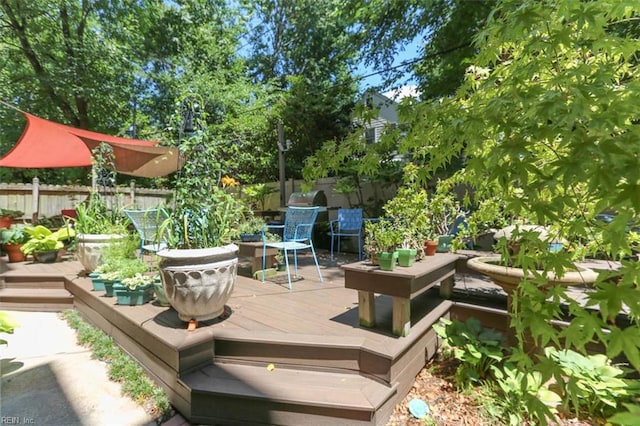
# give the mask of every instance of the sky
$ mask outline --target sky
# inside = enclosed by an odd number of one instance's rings
[[[422,34],[401,49],[400,49],[395,58],[392,66],[396,66],[406,61],[414,60],[420,56],[420,48],[423,42]],[[380,74],[371,75],[381,70],[365,66],[362,63],[356,70],[359,75],[368,76],[360,80],[360,90],[363,91],[371,87],[379,86],[383,84],[383,80]],[[383,91],[384,96],[392,98],[397,94],[399,99],[408,95],[416,95],[416,84],[415,79],[410,78],[400,89]]]

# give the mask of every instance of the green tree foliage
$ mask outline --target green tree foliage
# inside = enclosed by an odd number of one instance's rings
[[[462,86],[453,97],[434,102],[422,102],[408,113],[413,126],[400,148],[414,156],[430,159],[423,168],[424,177],[462,155],[466,160],[465,166],[455,177],[456,182],[471,184],[479,198],[501,197],[508,212],[544,224],[552,225],[559,236],[571,241],[598,238],[602,243],[598,249],[613,259],[622,259],[622,268],[614,273],[602,273],[594,291],[590,293],[588,305],[600,308],[596,311],[586,310],[558,287],[542,292],[542,279],[525,280],[519,287],[512,323],[522,347],[511,358],[522,367],[537,364],[524,351],[525,336],[530,335],[537,345],[571,346],[584,353],[587,342],[602,341],[609,358],[623,354],[637,370],[640,366],[639,290],[640,274],[636,263],[624,259],[633,252],[628,231],[640,215],[640,178],[637,163],[640,133],[637,104],[640,88],[640,72],[637,55],[640,50],[637,27],[640,11],[635,1],[534,1],[504,0],[490,16],[487,27],[476,36],[478,52]],[[571,262],[570,253],[559,253],[546,257],[546,271],[560,272]],[[572,318],[568,328],[558,330],[550,325],[550,321],[561,316],[560,304],[567,304]],[[618,216],[608,225],[597,225],[593,218],[605,209],[616,211]],[[624,329],[615,322],[616,315],[623,309],[628,311],[632,324]],[[522,264],[534,265],[537,259],[522,258]]]
[[[346,24],[339,14],[341,3],[336,0],[257,0],[252,3],[256,22],[251,35],[253,49],[249,65],[256,81],[265,84],[272,84],[284,91],[279,101],[275,106],[275,112],[285,127],[285,137],[293,143],[287,157],[287,176],[299,176],[304,158],[314,152],[326,140],[339,140],[348,132],[356,88],[349,69],[355,55],[355,47],[349,44]],[[273,138],[267,142],[275,154],[277,139]],[[272,125],[275,136],[276,120]]]
[[[270,89],[264,85],[256,85],[248,78],[246,64],[238,58],[239,40],[246,23],[239,7],[222,0],[186,0],[166,2],[160,0],[76,1],[68,0],[57,2],[4,0],[0,4],[0,40],[6,65],[0,73],[0,94],[4,100],[24,110],[55,121],[102,132],[163,141],[167,144],[179,144],[179,129],[170,125],[175,100],[187,92],[206,93],[210,131],[223,144],[227,144],[226,158],[236,160],[229,164],[229,172],[246,181],[274,174],[273,162],[257,142],[273,135],[272,129],[266,127],[269,115],[266,106],[274,103]],[[0,180],[28,180],[36,174],[44,181],[61,183],[87,176],[86,169],[74,172],[47,170],[3,170]],[[24,119],[16,112],[4,107],[0,109],[1,126],[0,149],[4,154],[14,144],[24,126]],[[156,183],[171,183],[164,178]]]
[[[355,45],[360,46],[360,57],[366,64],[375,68],[384,79],[383,87],[400,86],[410,77],[417,80],[422,98],[451,95],[462,82],[465,70],[476,51],[472,43],[474,35],[483,25],[489,13],[496,4],[496,0],[398,0],[391,2],[380,0],[367,1],[357,0],[349,0],[342,13],[350,23],[351,37]],[[405,66],[394,65],[394,59],[398,53],[405,50],[406,44],[416,39],[421,42],[421,49],[412,57],[407,58]]]

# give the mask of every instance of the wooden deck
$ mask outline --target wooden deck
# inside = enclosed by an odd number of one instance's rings
[[[375,297],[376,327],[368,328],[359,326],[357,291],[345,288],[343,270],[334,263],[329,263],[327,254],[320,259],[324,283],[318,282],[312,260],[302,257],[301,274],[305,279],[294,282],[292,292],[287,289],[286,279],[266,283],[239,276],[233,293],[227,305],[225,318],[202,322],[195,331],[189,332],[174,310],[151,303],[141,306],[118,306],[114,299],[93,291],[90,280],[82,275],[80,263],[71,260],[50,264],[19,263],[1,265],[6,269],[0,279],[0,308],[15,308],[21,301],[17,295],[13,299],[2,296],[17,292],[41,294],[54,289],[67,298],[52,304],[52,310],[73,306],[88,320],[113,337],[119,345],[136,358],[167,392],[173,405],[191,422],[199,424],[250,424],[333,425],[386,424],[395,404],[402,400],[413,384],[416,375],[436,351],[438,341],[431,326],[442,317],[465,316],[469,313],[456,313],[453,301],[442,299],[434,287],[411,300],[411,330],[405,338],[392,335],[392,297],[379,295]],[[499,325],[501,321],[498,308],[495,313],[489,310]],[[39,309],[47,304],[40,300]],[[355,257],[342,262],[356,261]]]

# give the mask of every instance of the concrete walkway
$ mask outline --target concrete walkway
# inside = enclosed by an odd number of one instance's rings
[[[13,311],[9,313],[21,324],[13,334],[1,334],[8,344],[0,347],[0,424],[51,425],[132,426],[156,424],[143,408],[128,397],[121,394],[120,384],[108,380],[106,363],[91,358],[91,350],[77,344],[75,331],[55,313]]]

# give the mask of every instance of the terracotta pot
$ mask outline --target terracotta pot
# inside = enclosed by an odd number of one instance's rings
[[[432,256],[436,254],[437,249],[438,245],[438,241],[425,241],[424,247],[425,251],[425,255],[430,256]]]
[[[8,261],[11,263],[16,262],[22,262],[26,260],[26,256],[21,250],[22,244],[5,244],[4,248],[7,253],[8,257]]]
[[[162,250],[157,253],[161,260],[159,264],[164,291],[167,298],[172,307],[176,310],[180,319],[184,321],[202,321],[215,318],[223,314],[225,305],[233,290],[237,276],[238,248],[234,243],[226,246],[202,249],[168,249]]]
[[[4,217],[0,217],[0,228],[4,228],[9,229],[11,226],[13,222],[13,220],[11,216],[2,216]]]

